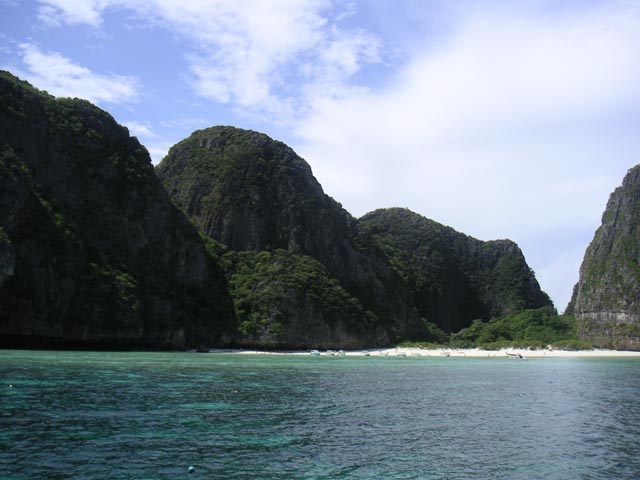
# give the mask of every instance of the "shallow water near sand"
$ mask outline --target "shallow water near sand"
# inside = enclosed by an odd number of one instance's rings
[[[640,479],[640,359],[512,359],[256,356],[215,354],[0,351],[0,478],[5,479],[399,479]]]

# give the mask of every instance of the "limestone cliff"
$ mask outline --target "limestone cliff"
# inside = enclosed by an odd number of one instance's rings
[[[427,323],[432,322],[452,332],[479,318],[487,319],[549,304],[517,246],[510,241],[481,242],[402,209],[376,211],[357,221],[323,191],[306,162],[287,146],[260,133],[229,127],[216,127],[195,132],[172,149],[154,173],[147,150],[108,114],[82,99],[56,99],[5,72],[0,73],[0,346],[146,347],[175,348],[236,344],[288,348],[361,348],[389,345],[400,339],[424,340],[443,333]]]
[[[377,239],[411,288],[414,302],[422,316],[447,331],[456,331],[471,324],[474,319],[489,319],[513,314],[525,310],[551,305],[551,301],[541,289],[518,246],[509,240],[484,242],[473,238],[405,209],[393,208],[377,210],[366,215],[359,220],[361,225]]]
[[[580,276],[567,311],[575,314],[578,322],[578,335],[580,339],[599,347],[622,349],[640,350],[640,165],[629,170],[622,183],[611,195],[602,218],[602,222],[586,251],[580,270]]]
[[[0,343],[6,346],[39,345],[124,347],[129,346],[166,347],[203,346],[225,343],[235,330],[235,319],[225,279],[214,259],[208,255],[198,232],[172,203],[155,175],[147,151],[105,112],[83,100],[54,98],[5,72],[0,75]]]
[[[364,309],[359,300],[349,295],[336,279],[330,276],[323,265],[309,256],[299,255],[283,250],[257,252],[249,251],[229,253],[225,255],[225,263],[229,276],[230,292],[234,300],[243,345],[276,348],[356,349],[389,344],[384,330],[373,313]]]
[[[399,338],[417,338],[424,334],[424,326],[414,309],[406,286],[371,236],[360,231],[357,221],[336,202],[324,193],[307,163],[289,147],[260,133],[229,127],[214,127],[194,132],[191,136],[174,146],[156,170],[159,177],[176,204],[184,210],[205,233],[235,251],[260,251],[282,249],[292,254],[309,256],[321,263],[331,277],[335,277],[348,295],[354,297],[368,313],[361,319],[369,325],[372,313],[377,320],[372,323],[365,338],[376,338],[375,344],[387,344]],[[368,331],[352,324],[352,331]],[[332,321],[325,317],[320,324]]]

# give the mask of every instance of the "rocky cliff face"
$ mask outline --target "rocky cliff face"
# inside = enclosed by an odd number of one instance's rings
[[[372,312],[365,310],[359,300],[349,295],[336,279],[330,276],[323,265],[309,256],[297,255],[285,250],[232,252],[225,256],[225,264],[229,275],[230,291],[233,296],[244,345],[278,348],[356,349],[387,345],[386,331]]]
[[[325,194],[312,173],[309,165],[287,146],[260,133],[229,127],[215,127],[196,132],[172,148],[156,170],[159,177],[176,204],[182,208],[205,233],[235,251],[260,251],[282,249],[294,254],[308,256],[320,262],[330,276],[335,277],[347,293],[361,302],[364,311],[370,311],[378,321],[374,329],[377,344],[387,344],[399,337],[407,338],[418,337],[424,333],[424,327],[413,307],[406,286],[373,239],[359,230],[357,221],[336,202]]]
[[[0,340],[8,346],[35,344],[173,347],[214,345],[226,342],[235,328],[235,319],[225,280],[216,263],[206,252],[198,232],[171,202],[154,173],[147,151],[106,113],[85,101],[74,99],[57,99],[35,89],[3,71],[0,75]]]
[[[423,317],[448,331],[456,331],[471,324],[474,319],[489,319],[513,314],[523,310],[551,305],[550,299],[540,288],[522,253],[516,244],[508,240],[484,242],[465,235],[405,209],[394,208],[377,210],[366,215],[359,220],[361,225],[377,239],[411,288],[414,302]]]
[[[602,218],[602,222],[586,252],[580,270],[580,277],[567,311],[575,314],[578,322],[578,335],[580,339],[599,347],[636,350],[640,350],[640,165],[629,170],[622,183],[611,195]]]
[[[157,169],[160,182],[151,165],[147,151],[106,113],[83,100],[52,98],[5,72],[0,73],[0,346],[203,347],[239,342],[245,345],[291,348],[359,348],[388,345],[400,339],[426,339],[441,332],[427,325],[425,319],[451,331],[465,326],[473,319],[497,316],[549,304],[515,244],[507,241],[480,242],[407,211],[396,209],[375,212],[358,221],[322,191],[308,164],[285,145],[258,133],[226,126],[200,130],[175,146]],[[202,229],[198,232],[170,198]]]

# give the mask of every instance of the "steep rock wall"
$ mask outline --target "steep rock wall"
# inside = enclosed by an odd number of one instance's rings
[[[580,339],[599,347],[636,350],[640,350],[640,164],[628,171],[621,185],[611,194],[602,218],[602,222],[586,251],[580,270],[580,276],[567,311],[575,314],[578,321],[578,335]]]
[[[198,232],[172,203],[156,177],[146,149],[109,115],[86,101],[75,99],[58,99],[37,90],[6,72],[0,74],[0,341],[5,345],[115,346],[182,347],[221,344],[230,340],[235,329],[235,318],[225,279],[214,259],[207,254]]]
[[[386,332],[386,343],[401,338],[416,338],[423,334],[424,327],[413,307],[408,290],[374,240],[359,229],[357,221],[335,201],[324,193],[307,163],[289,147],[260,133],[229,127],[214,127],[196,132],[173,147],[156,169],[159,177],[176,204],[182,208],[205,233],[235,251],[284,249],[294,254],[306,255],[318,260],[346,291],[377,317],[379,324]]]
[[[541,289],[518,246],[513,241],[503,240],[484,242],[470,237],[406,209],[393,208],[376,210],[360,218],[360,224],[377,239],[411,288],[416,306],[423,317],[447,331],[456,331],[471,324],[474,319],[487,320],[512,314],[525,310],[551,305],[550,299]]]

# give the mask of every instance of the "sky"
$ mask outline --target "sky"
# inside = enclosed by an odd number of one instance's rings
[[[377,208],[402,206],[482,240],[510,238],[519,244],[544,290],[550,295],[559,311],[564,310],[577,280],[583,254],[600,222],[609,194],[620,184],[627,170],[640,161],[640,0],[371,0],[365,1],[301,0],[0,0],[0,67],[56,96],[86,98],[109,112],[147,147],[154,163],[159,163],[171,146],[198,129],[216,125],[230,125],[260,131],[289,145],[309,163],[325,191],[357,217]]]

